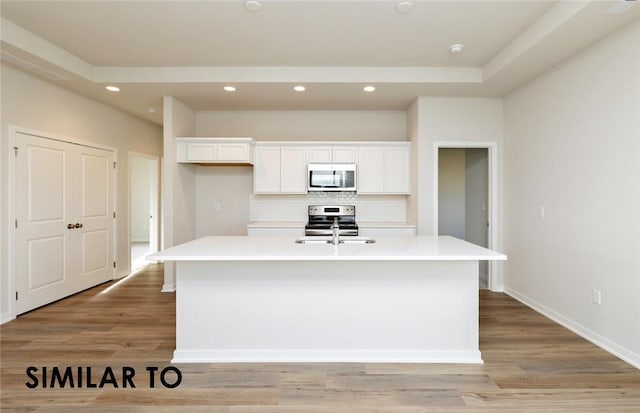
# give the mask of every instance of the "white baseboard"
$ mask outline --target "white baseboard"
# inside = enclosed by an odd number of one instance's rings
[[[175,292],[176,290],[176,285],[174,284],[163,284],[163,286],[161,292]]]
[[[574,321],[532,299],[527,296],[507,287],[505,287],[505,293],[543,315],[575,333],[608,352],[612,354],[639,369],[640,369],[640,355],[604,337]]]
[[[291,362],[296,363],[321,362],[326,363],[330,362],[405,363],[459,363],[484,364],[479,351],[424,351],[382,350],[355,350],[351,349],[339,350],[300,350],[296,349],[274,350],[260,350],[256,349],[240,350],[226,350],[205,349],[201,350],[175,350],[171,363],[200,363],[253,362],[263,363],[278,362]]]
[[[12,321],[17,318],[9,312],[5,312],[5,313],[0,314],[0,325],[4,324],[10,321]]]

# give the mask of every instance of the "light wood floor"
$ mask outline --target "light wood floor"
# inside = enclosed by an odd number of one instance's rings
[[[317,413],[340,412],[414,413],[431,411],[454,412],[640,412],[640,371],[614,357],[503,294],[481,291],[480,321],[481,347],[485,365],[427,364],[232,364],[177,365],[184,376],[181,385],[174,389],[159,387],[150,389],[146,366],[169,366],[175,341],[175,294],[160,293],[162,282],[162,266],[151,266],[144,271],[110,289],[115,283],[105,284],[24,315],[1,327],[1,412],[26,411],[72,412],[81,411],[191,412],[236,413],[306,412]],[[89,366],[100,375],[107,365],[118,373],[123,366],[134,367],[136,388],[70,389],[29,389],[24,384],[29,381],[25,371],[28,366],[43,367]]]

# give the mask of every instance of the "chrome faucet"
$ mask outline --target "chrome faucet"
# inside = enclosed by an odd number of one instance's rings
[[[334,217],[333,223],[331,227],[332,233],[332,244],[337,246],[340,242],[339,235],[339,230],[338,217]]]

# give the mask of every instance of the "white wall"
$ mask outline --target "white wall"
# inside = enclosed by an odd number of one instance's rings
[[[402,111],[199,111],[196,118],[196,136],[243,136],[252,137],[257,140],[323,140],[392,141],[407,141],[406,130],[406,113]]]
[[[162,216],[162,248],[166,248],[195,239],[196,212],[195,199],[195,175],[197,166],[186,164],[177,164],[176,159],[176,150],[175,137],[193,136],[195,132],[195,112],[181,101],[172,97],[164,97],[163,104],[163,138],[164,146],[162,200],[163,211]],[[164,266],[164,283],[162,291],[167,292],[175,291],[175,263],[167,262]]]
[[[249,166],[200,166],[196,174],[196,237],[201,237],[207,235],[247,235],[246,227],[249,222],[250,215],[249,208],[249,195],[252,191],[253,175],[253,168]]]
[[[117,276],[124,276],[130,269],[128,243],[128,151],[158,156],[162,150],[161,130],[158,126],[69,91],[56,85],[3,63],[0,89],[2,94],[0,163],[2,179],[0,183],[1,193],[0,211],[1,217],[0,245],[2,253],[0,261],[0,288],[2,292],[0,311],[3,322],[10,312],[9,300],[12,293],[7,287],[10,270],[8,266],[8,252],[9,232],[6,225],[12,220],[8,215],[9,196],[8,167],[9,143],[8,129],[11,125],[109,146],[117,148],[118,164],[117,196],[118,200],[117,241],[116,255],[117,261]]]
[[[412,165],[411,178],[411,194],[407,198],[407,223],[416,225],[418,217],[418,204],[420,188],[419,183],[419,177],[426,167],[419,160],[419,156],[422,152],[422,148],[426,143],[420,142],[420,100],[418,99],[408,108],[406,118],[407,138],[412,144],[412,156],[411,161]]]
[[[640,22],[624,28],[508,96],[505,102],[505,200],[505,247],[509,258],[505,268],[505,286],[509,293],[640,367]],[[592,288],[602,291],[602,305],[592,304]],[[538,209],[545,207],[545,218],[538,218]]]
[[[497,142],[498,154],[498,165],[502,165],[503,117],[503,103],[501,98],[459,98],[437,97],[420,97],[417,102],[418,120],[417,152],[418,160],[418,186],[417,215],[418,233],[422,235],[431,235],[435,233],[434,222],[435,217],[434,202],[435,198],[434,185],[434,142]],[[497,207],[500,211],[500,198],[502,182],[502,175],[499,169],[498,174],[498,188],[499,198]],[[494,248],[500,249],[500,244]]]

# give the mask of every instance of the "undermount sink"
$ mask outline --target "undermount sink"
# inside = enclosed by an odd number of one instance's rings
[[[360,237],[347,236],[339,238],[339,244],[370,244],[376,242],[373,238],[367,237]],[[296,243],[303,244],[332,244],[332,237],[312,237],[302,237],[295,240]]]

